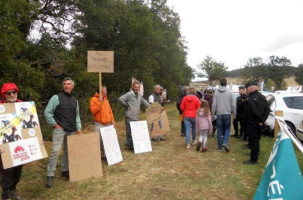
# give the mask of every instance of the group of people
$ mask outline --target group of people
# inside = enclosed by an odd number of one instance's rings
[[[259,150],[260,152],[259,143],[261,136],[261,130],[267,118],[270,111],[269,107],[265,98],[259,91],[258,83],[254,81],[248,83],[244,86],[239,86],[239,95],[236,99],[231,91],[227,87],[227,80],[223,78],[220,82],[220,86],[215,92],[211,89],[208,89],[201,95],[196,92],[194,87],[185,86],[177,101],[177,108],[181,116],[181,136],[186,136],[186,147],[189,148],[193,145],[197,145],[196,150],[204,152],[207,151],[207,141],[208,135],[213,137],[217,128],[217,150],[222,152],[223,148],[226,152],[230,152],[229,141],[231,129],[231,121],[233,120],[235,131],[234,137],[238,137],[244,140],[248,140],[247,146],[251,151],[249,160],[244,162],[244,164],[255,164],[258,162]],[[200,133],[198,143],[196,139],[196,132]],[[238,122],[240,122],[240,134],[238,127]],[[190,132],[193,134],[191,138]]]
[[[181,121],[181,135],[186,137],[187,149],[192,145],[198,144],[196,150],[200,151],[202,145],[202,152],[207,151],[207,139],[209,134],[213,136],[217,128],[218,145],[217,150],[221,152],[223,147],[226,152],[229,152],[228,140],[229,140],[231,121],[231,115],[240,122],[240,135],[247,133],[249,140],[249,147],[251,150],[251,156],[249,161],[243,162],[246,164],[254,164],[258,162],[259,144],[261,133],[261,129],[269,113],[269,108],[263,95],[258,92],[258,86],[256,82],[249,82],[245,86],[248,97],[237,100],[238,113],[236,110],[236,104],[232,92],[226,88],[227,82],[225,78],[220,81],[221,87],[213,94],[212,89],[206,90],[201,99],[197,97],[194,87],[185,87],[177,102],[177,107],[183,119]],[[77,134],[82,135],[82,129],[79,111],[79,105],[77,100],[72,94],[75,84],[71,78],[68,77],[63,80],[63,91],[51,97],[44,112],[45,119],[53,128],[53,138],[52,147],[47,168],[47,176],[45,186],[52,188],[59,154],[63,144],[63,156],[61,161],[62,171],[61,176],[69,179],[67,136]],[[139,120],[140,110],[141,106],[149,107],[151,103],[156,102],[160,104],[164,111],[164,107],[161,93],[163,89],[160,85],[154,85],[154,91],[147,102],[139,92],[140,88],[140,83],[134,80],[131,90],[118,99],[125,109],[126,141],[126,146],[133,151],[133,143],[130,126],[130,122]],[[99,94],[99,88],[90,100],[90,109],[94,119],[94,131],[99,133],[101,128],[111,125],[115,126],[115,122],[112,110],[107,97],[107,87],[102,85],[101,94]],[[16,192],[16,187],[21,177],[22,169],[22,165],[3,170],[1,155],[0,153],[0,166],[2,195],[2,199],[22,199],[20,195]],[[7,103],[22,102],[17,97],[19,89],[14,83],[5,83],[1,89],[2,103]],[[196,130],[200,133],[198,143],[196,140]],[[241,105],[244,110],[244,114],[240,114],[239,112]],[[102,157],[105,157],[102,143],[101,141]],[[190,132],[192,129],[192,142],[190,145]],[[164,137],[159,137],[160,141],[165,141]],[[158,124],[161,128],[161,119]],[[152,138],[153,141],[158,138]]]

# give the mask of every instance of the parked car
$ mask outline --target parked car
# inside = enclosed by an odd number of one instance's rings
[[[292,132],[302,141],[303,141],[303,132],[297,131],[300,126],[302,122],[303,110],[303,94],[301,93],[273,93],[266,96],[267,101],[270,107],[271,111],[265,123],[266,124],[272,129],[274,129],[275,123],[275,111],[278,110],[283,111],[283,117],[286,123]]]
[[[303,116],[300,124],[298,128],[297,129],[297,136],[302,142],[303,140]]]

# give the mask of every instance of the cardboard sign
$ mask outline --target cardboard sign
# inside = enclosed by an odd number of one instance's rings
[[[113,125],[101,128],[100,129],[105,152],[108,164],[109,165],[113,165],[122,161],[124,161],[123,160],[120,148],[116,131]]]
[[[130,122],[131,130],[132,137],[134,146],[134,151],[136,154],[139,153],[149,152],[152,151],[151,143],[150,140],[149,133],[146,121],[132,121],[134,122]]]
[[[100,142],[100,137],[98,133],[89,133],[91,134],[73,135],[67,137],[68,151],[69,168],[70,178],[70,182],[81,181],[93,177],[103,177],[101,161]]]
[[[1,155],[4,169],[5,169],[20,165],[27,163],[47,157],[47,153],[45,148],[43,144],[43,140],[36,109],[34,102],[18,102],[16,103],[10,103],[0,104],[0,147],[3,152]]]
[[[164,133],[169,132],[170,132],[170,128],[168,119],[166,110],[164,110],[161,114],[162,126],[162,130]]]
[[[109,73],[113,73],[114,71],[114,51],[87,51],[87,71],[90,72],[96,72]]]
[[[153,124],[153,128],[151,133],[151,137],[156,137],[164,134],[164,133],[160,127],[159,124],[159,122],[154,122]]]
[[[161,113],[163,109],[161,105],[156,102],[154,102],[146,109],[145,113],[146,117],[148,123],[152,123],[160,120],[161,118]]]

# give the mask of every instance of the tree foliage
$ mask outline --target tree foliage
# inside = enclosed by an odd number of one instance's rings
[[[206,56],[202,62],[202,63],[198,65],[198,68],[202,70],[208,78],[211,85],[215,81],[219,81],[226,76],[226,72],[227,68],[223,62],[219,62],[210,57],[211,56]]]
[[[299,85],[303,85],[303,64],[300,64],[296,70],[295,76],[295,80]]]

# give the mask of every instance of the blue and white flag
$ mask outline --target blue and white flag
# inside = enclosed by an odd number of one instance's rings
[[[254,196],[254,200],[287,200],[285,199],[294,200],[303,200],[303,178],[296,157],[292,144],[292,141],[293,137],[289,131],[283,119],[279,118],[278,119],[280,130],[269,158],[265,171],[263,175],[260,183]]]

